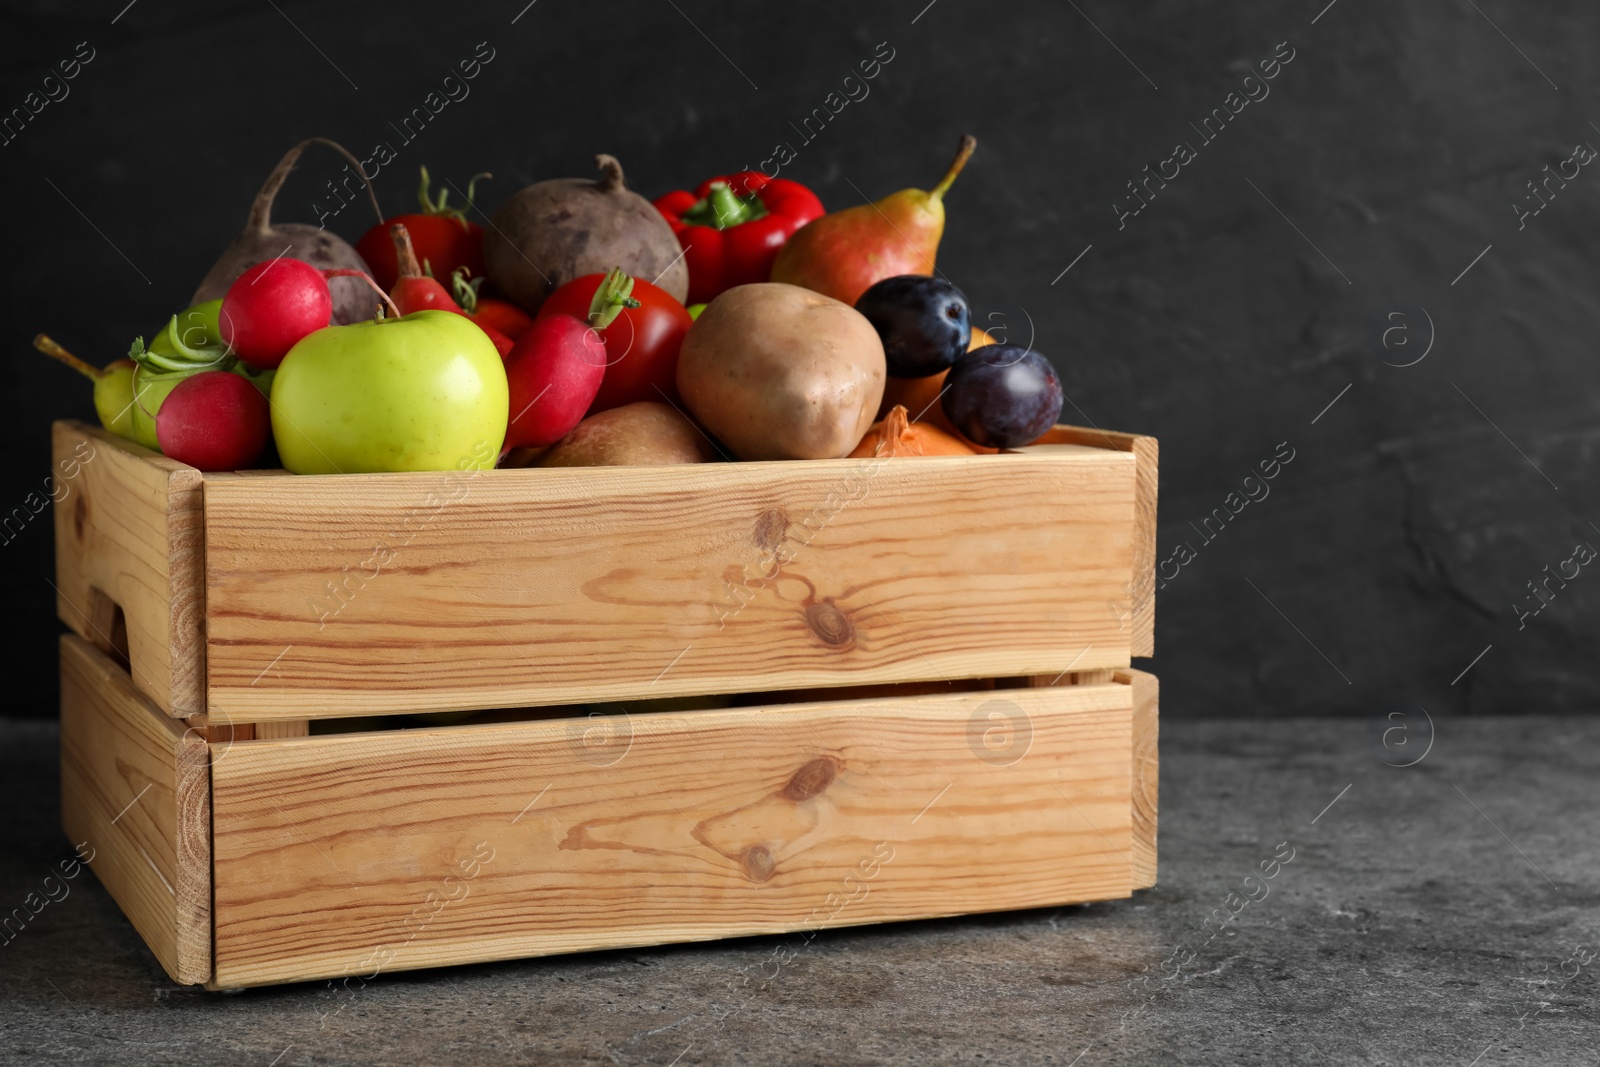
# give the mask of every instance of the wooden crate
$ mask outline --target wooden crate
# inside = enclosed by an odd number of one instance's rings
[[[113,660],[74,635],[62,636],[64,824],[71,839],[95,849],[91,866],[176,981],[228,988],[579,951],[788,932],[800,938],[833,927],[1125,897],[1156,880],[1157,686],[1152,675],[1124,669],[1105,681],[742,708],[210,742],[162,714]]]
[[[1046,442],[1013,455],[704,465],[297,477],[281,472],[203,474],[83,424],[56,424],[57,457],[92,449],[56,519],[59,617],[84,639],[111,648],[120,616],[135,684],[169,714],[238,723],[793,689],[814,686],[1024,675],[1122,667],[1153,652],[1155,442],[1148,438],[1060,428]]]
[[[56,520],[62,675],[63,818],[68,835],[96,850],[91,865],[175,980],[225,988],[602,948],[647,945],[1124,897],[1155,880],[1156,682],[1129,663],[1152,652],[1156,453],[1152,439],[1062,427],[1021,454],[959,458],[298,478],[273,471],[205,475],[79,423],[56,424],[55,451],[81,461]],[[419,728],[363,728],[373,715],[522,709]],[[730,708],[718,694],[768,694]],[[642,698],[687,698],[666,711]]]

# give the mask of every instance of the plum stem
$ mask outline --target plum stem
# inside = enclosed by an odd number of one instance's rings
[[[69,352],[47,335],[40,333],[33,339],[33,346],[39,351],[73,368],[93,381],[97,381],[106,375],[107,371],[95,367]]]
[[[941,200],[943,196],[950,188],[974,152],[977,142],[973,135],[964,135],[959,143],[957,152],[948,170],[941,180],[929,193],[929,199],[935,201]]]
[[[364,272],[348,268],[322,270],[323,277],[329,280],[340,277],[348,277],[360,279],[377,293],[383,303],[396,319],[402,317],[398,307],[391,298],[369,275]]]

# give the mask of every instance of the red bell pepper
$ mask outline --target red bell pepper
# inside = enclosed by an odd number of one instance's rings
[[[777,252],[798,229],[826,212],[817,196],[801,184],[750,170],[706,180],[694,193],[678,189],[653,202],[675,231],[683,248],[691,279],[687,304],[705,303],[733,286],[768,281]]]

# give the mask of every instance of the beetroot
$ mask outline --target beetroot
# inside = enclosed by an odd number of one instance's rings
[[[167,394],[156,415],[156,435],[164,455],[204,471],[226,471],[250,468],[264,452],[270,433],[269,402],[253,384],[237,374],[224,371],[204,371],[184,379]]]
[[[381,222],[382,216],[370,180],[356,157],[334,141],[318,137],[301,141],[284,155],[256,195],[244,230],[237,236],[201,282],[189,304],[193,305],[223,297],[232,282],[253,265],[280,257],[300,260],[320,269],[354,269],[368,274],[368,265],[352,246],[330,231],[304,223],[272,223],[271,210],[276,195],[306,147],[318,143],[332,148],[352,163],[366,185],[374,210]],[[373,317],[374,300],[353,287],[340,293],[333,303],[333,322],[345,324]]]

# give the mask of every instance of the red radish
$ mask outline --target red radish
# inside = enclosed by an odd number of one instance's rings
[[[455,301],[441,283],[423,273],[415,254],[409,232],[404,224],[392,223],[388,228],[397,263],[397,279],[388,291],[403,315],[427,309],[445,310],[460,313]]]
[[[161,405],[156,416],[156,436],[164,455],[204,471],[227,471],[249,468],[263,453],[270,435],[270,413],[268,399],[250,382],[239,375],[223,371],[204,371],[186,378],[173,388]]]
[[[567,313],[538,318],[518,339],[506,361],[510,415],[506,444],[509,448],[547,446],[561,439],[581,421],[599,391],[607,363],[606,347],[599,334],[631,301],[634,280],[619,268],[612,268],[594,294],[586,320]]]
[[[298,340],[330,324],[333,302],[322,271],[302,261],[290,258],[279,258],[248,268],[228,289],[218,314],[220,336],[243,362],[261,369],[275,368]]]
[[[590,410],[590,414],[642,401],[677,403],[676,370],[681,347],[693,321],[684,306],[668,292],[640,278],[630,294],[637,305],[623,310],[611,327],[598,331],[608,353],[608,365],[600,390]],[[561,313],[582,316],[605,275],[589,274],[573,279],[548,296],[535,317]]]
[[[418,263],[407,228],[404,224],[393,223],[389,229],[398,269],[398,277],[389,293],[402,315],[424,310],[442,310],[472,318],[463,311],[440,282],[424,274]],[[506,359],[513,345],[512,339],[499,331],[474,320],[494,344],[502,359]]]

